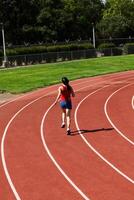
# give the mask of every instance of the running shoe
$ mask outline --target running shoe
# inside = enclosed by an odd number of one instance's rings
[[[62,123],[61,128],[65,128],[65,123]]]
[[[67,135],[71,135],[71,132],[69,128],[67,131]]]

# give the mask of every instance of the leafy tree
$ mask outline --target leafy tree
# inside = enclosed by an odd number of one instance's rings
[[[39,11],[39,6],[37,1],[35,0],[0,0],[0,22],[1,20],[4,24],[5,28],[5,34],[8,42],[21,43],[21,40],[25,40],[24,35],[24,30],[23,26],[26,25],[30,25],[34,26],[35,23],[36,25],[36,17]]]
[[[85,39],[89,39],[90,36],[91,38],[92,26],[92,22],[96,23],[100,18],[101,12],[102,7],[103,9],[103,5],[102,1],[98,0],[68,0],[55,0],[57,1],[51,0],[42,0],[42,9],[39,16],[38,17],[38,21],[40,25],[44,27],[45,37],[48,38],[54,38],[58,40],[64,40],[70,38],[68,39],[74,40],[80,38]]]
[[[134,2],[131,0],[107,0],[105,6],[106,6],[103,14],[103,18],[99,24],[99,26],[98,26],[103,37],[127,37],[133,34],[134,32]]]
[[[4,22],[6,40],[8,43],[19,44],[23,43],[24,41],[29,42],[46,41],[50,41],[54,40],[63,41],[66,39],[74,40],[79,38],[86,39],[90,39],[92,32],[92,22],[96,23],[100,19],[101,15],[101,11],[103,7],[103,4],[101,0],[41,0],[0,0],[0,21]]]
[[[62,0],[41,0],[41,6],[42,8],[38,17],[37,18],[38,25],[40,26],[40,30],[42,31],[43,39],[44,40],[48,41],[53,40],[60,39],[59,37],[58,39],[59,32],[62,31],[63,27],[64,27],[63,16],[64,15],[63,11],[64,5]]]
[[[101,14],[101,10],[103,6],[102,2],[97,0],[92,1],[86,0],[80,1],[82,0],[65,0],[65,16],[66,16],[65,20],[66,30],[68,34],[71,33],[70,37],[73,39],[80,38],[85,39],[89,39],[90,36],[91,38],[92,30],[92,23],[96,23],[99,19]]]

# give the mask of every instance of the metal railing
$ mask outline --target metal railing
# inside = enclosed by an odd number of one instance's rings
[[[9,66],[15,67],[16,66],[21,66],[37,64],[49,63],[59,62],[64,61],[80,59],[92,58],[96,57],[96,52],[93,48],[92,50],[79,50],[75,51],[57,52],[52,52],[36,54],[24,55],[12,56],[8,56],[8,60]],[[1,56],[0,61],[0,65],[2,64],[2,60],[3,58]]]
[[[22,66],[29,65],[37,64],[50,63],[60,62],[72,60],[85,59],[99,57],[106,56],[110,56],[123,55],[124,53],[123,49],[121,48],[110,48],[106,49],[97,49],[79,50],[72,51],[56,52],[52,52],[36,54],[25,55],[9,56],[8,57],[8,62],[10,67]],[[133,54],[134,52],[134,48],[133,48],[126,54]],[[2,65],[2,63],[3,57],[0,57],[0,65]]]

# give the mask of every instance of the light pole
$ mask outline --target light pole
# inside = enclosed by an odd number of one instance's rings
[[[93,43],[94,49],[96,46],[95,42],[96,44],[95,39],[95,28],[94,23],[92,23],[93,27],[92,32],[93,30]]]
[[[5,41],[4,27],[3,23],[0,23],[2,31],[2,35],[3,45],[4,59],[2,65],[2,67],[7,67],[8,63],[6,54]]]

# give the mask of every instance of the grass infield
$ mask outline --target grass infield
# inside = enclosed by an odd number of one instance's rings
[[[58,83],[60,82],[62,76],[66,76],[71,80],[87,77],[94,76],[111,73],[130,70],[134,70],[134,55],[128,55],[124,56],[104,57],[99,58],[80,60],[70,61],[58,63],[44,64],[23,67],[11,68],[1,69],[0,72],[0,92],[8,92],[16,94],[21,93],[27,92],[33,90]]]

